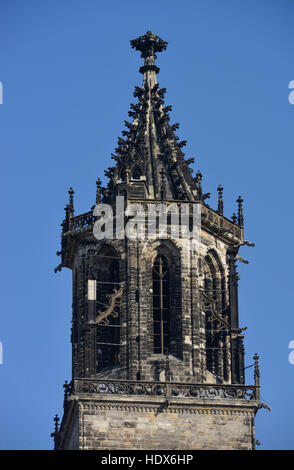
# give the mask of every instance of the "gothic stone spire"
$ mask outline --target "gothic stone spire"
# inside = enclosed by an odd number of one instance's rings
[[[125,138],[119,137],[116,152],[112,157],[116,162],[116,166],[110,176],[113,182],[114,193],[121,184],[123,188],[127,187],[129,191],[148,199],[161,199],[163,184],[166,200],[181,200],[192,201],[197,199],[197,189],[189,164],[193,162],[193,158],[186,160],[182,148],[186,145],[186,141],[179,142],[174,132],[179,127],[178,123],[170,125],[170,116],[171,106],[164,106],[165,89],[160,89],[155,76],[160,70],[155,64],[156,54],[166,49],[168,43],[149,31],[145,35],[131,41],[131,46],[141,52],[141,56],[144,60],[144,65],[139,69],[143,76],[142,87],[135,87],[134,97],[138,98],[138,104],[131,104],[129,115],[133,120],[125,123],[127,130],[122,133]],[[165,182],[162,181],[162,174],[165,174]],[[131,181],[126,181],[128,173]]]

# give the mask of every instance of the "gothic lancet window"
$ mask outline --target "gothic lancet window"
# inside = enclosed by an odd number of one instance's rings
[[[225,311],[225,287],[223,271],[213,256],[207,256],[205,265],[204,294],[205,318],[206,342],[206,369],[221,379],[228,380],[228,326]]]
[[[153,322],[154,344],[154,352],[156,353],[165,354],[170,352],[170,298],[169,300],[170,292],[170,279],[169,266],[167,260],[164,255],[160,254],[156,258],[153,265]]]

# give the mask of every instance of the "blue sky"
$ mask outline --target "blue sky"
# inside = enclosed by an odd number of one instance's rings
[[[134,86],[141,84],[142,77],[138,71],[143,59],[129,45],[129,41],[150,29],[169,43],[167,51],[158,56],[160,86],[167,88],[166,105],[172,104],[171,121],[180,123],[179,138],[188,141],[185,151],[187,157],[195,157],[194,168],[202,171],[204,190],[212,193],[210,204],[215,208],[218,183],[224,186],[225,213],[229,218],[236,209],[236,200],[240,193],[245,201],[245,238],[256,244],[255,248],[241,248],[240,255],[249,260],[249,265],[240,265],[240,325],[246,327],[246,365],[250,365],[255,351],[260,355],[262,399],[273,411],[261,410],[256,417],[256,437],[262,444],[260,449],[294,449],[293,405],[294,366],[288,362],[289,342],[294,339],[293,306],[293,143],[294,108],[288,101],[288,84],[294,77],[293,45],[294,41],[294,2],[285,0],[206,0],[114,1],[102,2],[91,0],[0,0],[0,80],[3,85],[3,102],[0,106],[0,128],[2,241],[0,340],[3,346],[3,363],[0,367],[0,449],[52,449],[53,415],[62,413],[63,383],[71,377],[70,337],[71,317],[71,274],[67,269],[54,275],[54,268],[60,263],[55,251],[60,249],[60,227],[70,186],[74,187],[76,213],[86,212],[95,202],[95,181],[112,162],[110,158],[128,115]],[[246,382],[252,382],[252,369],[248,368]]]

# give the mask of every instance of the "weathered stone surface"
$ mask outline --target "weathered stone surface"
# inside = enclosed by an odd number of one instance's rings
[[[72,188],[62,228],[61,264],[56,268],[69,267],[73,274],[72,363],[72,387],[66,391],[64,414],[60,429],[54,432],[55,449],[254,449],[254,418],[259,401],[259,372],[256,364],[254,390],[245,387],[243,333],[239,326],[238,299],[238,275],[236,269],[239,248],[244,242],[242,198],[238,199],[238,216],[231,221],[223,215],[222,186],[218,187],[219,197],[217,210],[213,210],[206,202],[208,195],[202,192],[202,176],[200,172],[193,178],[174,131],[178,126],[168,124],[167,108],[163,108],[164,89],[159,89],[156,79],[157,68],[154,64],[154,41],[162,40],[148,31],[145,36],[134,41],[140,49],[144,43],[145,65],[140,69],[144,75],[142,88],[136,87],[134,96],[138,96],[138,104],[131,105],[134,122],[127,124],[126,140],[119,138],[115,167],[105,172],[110,179],[107,188],[101,188],[101,181],[97,181],[96,204],[103,202],[112,205],[115,225],[119,225],[119,217],[133,223],[132,217],[116,207],[116,199],[123,196],[125,205],[139,204],[145,214],[160,204],[176,213],[188,208],[190,216],[186,229],[190,230],[194,210],[201,216],[199,239],[192,249],[187,249],[189,242],[183,233],[174,236],[174,229],[184,227],[181,217],[176,221],[169,212],[167,236],[161,237],[158,213],[152,236],[134,239],[125,236],[99,240],[94,236],[95,217],[92,211],[75,217]],[[192,391],[172,392],[188,384],[195,385]],[[157,271],[157,259],[165,266],[165,273]],[[232,384],[242,384],[234,396]],[[166,385],[165,392],[160,384],[173,383],[173,391]],[[79,386],[84,379],[89,381]]]
[[[201,406],[200,402],[192,404],[191,400],[185,403],[181,402],[171,404],[166,408],[162,408],[158,403],[131,401],[126,402],[122,399],[117,403],[113,399],[101,401],[88,398],[77,398],[73,407],[72,429],[67,440],[63,441],[62,448],[77,448],[86,450],[105,449],[155,449],[174,450],[215,449],[226,450],[245,449],[249,450],[253,448],[254,438],[254,405],[243,406],[237,401],[226,406],[220,401],[216,403],[210,401]]]

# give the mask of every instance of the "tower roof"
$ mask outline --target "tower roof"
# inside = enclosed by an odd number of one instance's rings
[[[202,198],[201,188],[198,187],[199,177],[193,178],[189,164],[193,162],[193,158],[186,160],[182,148],[186,145],[186,141],[180,142],[174,131],[179,127],[179,123],[171,124],[169,114],[172,106],[165,106],[164,99],[166,88],[160,89],[156,79],[159,68],[155,65],[156,53],[161,52],[167,48],[167,42],[163,40],[148,30],[145,35],[130,41],[131,47],[141,52],[141,56],[144,60],[144,65],[139,69],[143,76],[142,87],[135,87],[134,96],[138,100],[136,104],[132,104],[128,115],[132,118],[132,122],[125,121],[126,130],[122,132],[123,137],[119,137],[118,145],[112,158],[116,161],[116,165],[105,172],[110,179],[107,194],[115,193],[121,184],[137,181],[144,182],[145,197],[151,199],[161,199],[164,191],[165,199],[172,200],[198,200]]]

